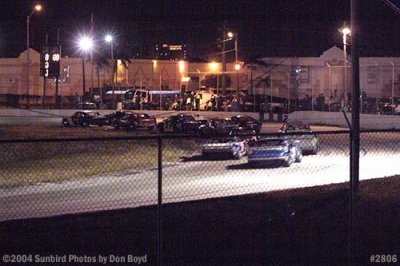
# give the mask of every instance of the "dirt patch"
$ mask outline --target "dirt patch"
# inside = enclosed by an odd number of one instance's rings
[[[140,135],[156,134],[156,131],[150,132],[143,130],[132,131],[120,130],[115,130],[109,126],[98,127],[98,126],[83,127],[75,126],[66,127],[60,126],[42,126],[34,125],[36,126],[8,125],[1,125],[0,132],[0,139],[3,140],[37,139],[52,139],[75,138],[90,138],[113,137],[126,137]]]

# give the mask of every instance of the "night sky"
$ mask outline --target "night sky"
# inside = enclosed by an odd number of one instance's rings
[[[106,32],[113,32],[117,38],[114,49],[117,56],[152,58],[155,44],[160,43],[185,43],[188,48],[191,60],[205,60],[218,59],[218,55],[223,26],[227,29],[238,32],[239,59],[244,60],[266,56],[318,56],[324,51],[334,45],[342,48],[342,37],[338,30],[344,23],[350,24],[350,0],[254,0],[235,1],[209,0],[190,1],[186,0],[171,0],[165,1],[144,0],[42,0],[44,11],[33,14],[30,21],[31,47],[39,51],[44,44],[47,32],[49,45],[57,42],[57,27],[60,33],[60,42],[63,47],[63,55],[75,56],[79,53],[75,43],[79,35],[90,31],[92,13],[94,21],[94,33],[98,39],[97,52],[102,54],[107,48],[102,39]],[[400,16],[380,0],[368,0],[363,2],[360,12],[362,20],[360,24],[360,43],[362,56],[400,56]],[[2,0],[2,7],[0,13],[0,57],[17,57],[26,47],[26,18],[33,8],[35,1],[29,0]],[[400,7],[400,0],[391,1]]]

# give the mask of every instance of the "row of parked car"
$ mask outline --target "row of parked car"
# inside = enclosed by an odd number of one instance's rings
[[[109,114],[103,115],[96,111],[82,110],[74,113],[71,117],[67,117],[63,118],[62,124],[65,126],[70,126],[72,125],[85,127],[94,125],[99,127],[104,126],[113,126],[115,129],[124,128],[128,130],[132,130],[140,128],[144,128],[150,130],[156,129],[157,125],[155,117],[149,115],[145,113],[139,113],[131,111],[117,111]]]
[[[127,130],[146,129],[151,131],[157,129],[163,133],[181,133],[207,135],[215,134],[219,135],[243,133],[246,134],[259,134],[260,132],[262,123],[250,116],[244,115],[239,115],[228,118],[224,118],[208,119],[199,115],[180,113],[168,117],[157,123],[156,118],[146,113],[130,111],[117,111],[106,115],[102,115],[96,111],[77,111],[70,117],[63,118],[63,126],[69,126],[73,125],[78,126],[89,126],[93,125],[100,126],[112,126],[116,129],[122,128]]]

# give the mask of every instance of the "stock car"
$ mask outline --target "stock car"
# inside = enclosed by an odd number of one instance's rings
[[[314,134],[312,134],[312,131],[309,125],[304,123],[298,122],[292,123],[284,123],[279,131],[279,133],[285,134],[289,133],[289,135],[285,135],[285,138],[293,140],[298,140],[298,144],[304,154],[317,154],[319,150],[319,138]],[[291,136],[290,133],[295,133]]]
[[[146,113],[142,113],[130,112],[129,111],[124,114],[120,116],[118,114],[113,120],[112,124],[115,129],[124,128],[128,130],[144,129],[153,130],[157,125],[156,120],[154,116],[151,116]]]
[[[248,115],[236,115],[238,116],[233,116],[231,117],[232,123],[237,125],[237,127],[234,131],[238,133],[247,134],[259,134],[261,130],[262,124],[261,122]]]
[[[205,158],[215,157],[240,159],[243,156],[247,154],[247,140],[242,140],[236,137],[231,138],[218,138],[210,139],[207,143],[202,146],[202,156]]]
[[[83,126],[98,125],[96,126],[110,125],[111,123],[107,116],[101,115],[99,112],[95,111],[77,111],[72,115],[70,120],[67,118],[63,118],[62,124],[65,126],[69,126],[71,121],[73,125]]]
[[[229,118],[212,118],[214,119],[210,119],[209,123],[207,123],[200,125],[199,130],[202,135],[229,135],[230,133],[238,128],[238,125],[233,123],[231,119]]]
[[[114,124],[115,120],[119,119],[125,115],[131,114],[135,113],[133,111],[125,110],[119,110],[121,111],[116,111],[108,114],[106,115],[111,122],[111,124]]]
[[[199,129],[201,125],[209,123],[208,119],[205,118],[199,115],[196,115],[180,113],[179,114],[167,117],[158,125],[159,129],[161,132],[184,133],[196,133],[196,134],[200,133]]]
[[[301,148],[297,145],[296,141],[289,140],[284,138],[267,138],[265,139],[260,139],[253,141],[249,141],[248,146],[248,164],[252,166],[256,165],[260,165],[280,162],[283,166],[288,167],[294,162],[302,162],[302,153]]]

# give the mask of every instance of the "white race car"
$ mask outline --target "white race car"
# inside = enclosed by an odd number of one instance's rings
[[[239,159],[243,156],[247,154],[247,140],[242,140],[236,137],[231,138],[218,138],[212,139],[202,146],[202,153],[203,157],[207,158],[215,156],[224,157]]]
[[[317,154],[320,148],[319,144],[319,140],[318,136],[313,133],[309,125],[303,123],[297,122],[299,123],[284,123],[279,132],[284,134],[284,138],[291,140],[297,140],[298,145],[301,149],[303,154]]]

